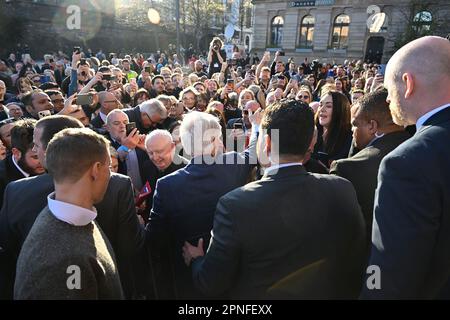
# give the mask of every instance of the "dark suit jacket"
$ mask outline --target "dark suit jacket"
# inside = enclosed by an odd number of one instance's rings
[[[4,204],[0,213],[0,298],[12,298],[16,263],[21,248],[37,216],[47,204],[47,196],[55,190],[51,175],[46,174],[25,179],[9,184],[5,191]],[[132,282],[130,285],[129,258],[138,251],[143,244],[144,238],[144,232],[137,219],[135,210],[130,178],[121,175],[112,174],[105,196],[102,202],[96,205],[98,215],[96,219],[102,229],[108,238],[114,250],[124,291],[129,296],[132,290]]]
[[[0,206],[2,205],[3,201],[3,197],[6,186],[11,182],[14,181],[24,178],[24,176],[17,168],[14,164],[12,160],[13,155],[9,154],[4,160],[0,161]]]
[[[367,229],[367,244],[371,243],[373,212],[373,207],[375,192],[377,184],[377,180],[378,170],[382,159],[390,152],[410,137],[409,133],[402,131],[388,134],[374,141],[373,144],[360,151],[354,156],[350,158],[334,161],[330,169],[330,173],[338,175],[350,181],[355,188],[360,206],[364,215]]]
[[[139,105],[133,108],[123,109],[124,112],[128,115],[129,121],[130,122],[135,122],[136,124],[136,128],[139,130],[140,134],[146,134],[151,130],[144,128],[144,127],[142,123],[141,114],[140,110]]]
[[[171,120],[164,121],[164,122],[165,123],[156,125],[156,127],[152,128],[146,128],[143,126],[140,109],[138,104],[138,106],[131,108],[123,109],[123,111],[127,114],[129,118],[129,122],[135,122],[136,124],[136,128],[139,130],[140,134],[147,134],[156,128],[163,129],[167,129],[166,126],[170,125],[171,121]]]
[[[382,160],[379,171],[374,207],[374,217],[370,265],[379,265],[381,272],[381,290],[369,290],[364,285],[362,298],[398,299],[419,298],[450,298],[450,142],[450,108],[447,108],[430,117],[414,136],[399,146]]]
[[[245,184],[252,168],[248,161],[250,153],[239,154],[234,152],[230,152],[217,157],[222,163],[207,164],[199,157],[192,159],[187,166],[158,180],[153,201],[153,206],[150,216],[150,220],[147,226],[149,242],[164,242],[169,241],[168,253],[172,262],[172,271],[177,298],[196,298],[200,295],[194,289],[190,272],[184,263],[182,256],[182,247],[185,240],[197,244],[198,238],[203,237],[206,244],[213,224],[213,218],[216,205],[219,198],[235,188]]]
[[[94,128],[99,129],[104,128],[102,127],[106,124],[105,123],[102,119],[99,113],[90,123]]]
[[[163,171],[160,171],[153,163],[150,159],[146,160],[142,165],[141,170],[141,176],[144,183],[148,181],[150,186],[152,190],[151,194],[148,198],[147,203],[147,207],[152,208],[154,192],[156,188],[156,184],[159,179],[176,171],[179,169],[184,168],[189,162],[188,160],[180,156],[176,155],[174,159],[170,166]]]
[[[143,170],[144,164],[148,161],[150,161],[147,153],[141,149],[139,148],[135,148],[136,153],[138,161],[139,170],[141,177],[141,184],[145,184],[146,179],[145,181],[143,174]],[[122,174],[127,176],[128,174],[126,162],[126,160],[122,161],[119,158],[119,164],[118,173]],[[116,141],[112,139],[109,133],[105,136],[110,142],[112,147],[116,149],[116,150],[122,145]]]
[[[356,298],[359,293],[365,259],[364,255],[365,247],[364,242],[365,234],[364,223],[353,186],[346,180],[336,176],[310,174],[301,166],[292,166],[279,169],[277,173],[266,173],[261,180],[250,183],[227,194],[219,200],[214,218],[213,238],[206,256],[193,260],[192,270],[195,286],[207,295],[215,296],[229,290],[233,299],[313,299]],[[315,270],[314,274],[305,278],[302,274],[311,264]]]
[[[339,148],[338,148],[331,154],[326,153],[322,133],[323,135],[323,129],[319,128],[317,143],[316,143],[312,157],[320,161],[329,169],[331,163],[336,160],[348,158],[349,154],[352,144],[352,131],[350,130],[345,133],[345,139],[343,139],[342,143]]]

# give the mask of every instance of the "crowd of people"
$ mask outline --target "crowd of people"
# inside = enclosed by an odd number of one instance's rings
[[[221,38],[214,37],[205,56],[198,59],[191,53],[184,62],[174,53],[155,53],[146,59],[142,54],[122,55],[86,52],[75,46],[70,58],[62,52],[45,55],[43,64],[36,63],[29,53],[11,53],[0,65],[0,299],[274,299],[438,298],[450,298],[448,238],[450,193],[449,178],[450,98],[450,40],[438,37],[423,37],[404,46],[384,65],[348,60],[339,65],[284,57],[283,52],[266,52],[260,57],[241,54],[238,49],[227,59]],[[369,266],[377,266],[381,272],[374,285],[367,271]]]

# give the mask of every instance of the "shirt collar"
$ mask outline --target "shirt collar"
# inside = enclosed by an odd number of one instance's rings
[[[416,126],[416,130],[419,131],[422,126],[423,126],[425,122],[435,114],[444,109],[448,107],[450,107],[450,104],[446,104],[444,105],[434,109],[423,115],[417,120]]]
[[[30,174],[24,171],[16,162],[14,155],[10,156],[12,157],[12,161],[13,163],[16,167],[22,174],[26,178],[30,176]]]
[[[107,114],[106,116],[105,114],[101,112],[99,113],[101,118],[104,123],[106,123]]]
[[[302,166],[302,163],[298,162],[294,162],[292,163],[278,164],[270,166],[270,167],[265,169],[264,175],[269,175],[273,174],[278,170],[282,168],[294,166]]]
[[[366,147],[372,146],[375,142],[376,141],[384,136],[385,135],[384,133],[377,136],[376,134],[375,136],[369,143]]]
[[[84,226],[90,223],[96,218],[97,214],[96,210],[93,206],[91,210],[90,210],[68,203],[67,203],[53,199],[55,198],[55,192],[54,192],[47,196],[48,202],[48,206],[50,210],[57,219],[65,222],[71,225],[80,226]]]

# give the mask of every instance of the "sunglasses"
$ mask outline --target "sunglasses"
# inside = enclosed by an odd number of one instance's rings
[[[310,98],[309,95],[305,95],[303,96],[298,96],[301,98],[305,99],[309,99]]]

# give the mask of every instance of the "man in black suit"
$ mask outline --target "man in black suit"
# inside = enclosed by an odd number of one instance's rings
[[[361,208],[365,218],[367,234],[367,244],[370,245],[371,241],[374,197],[377,184],[378,169],[382,159],[390,152],[410,137],[403,127],[397,125],[393,122],[387,101],[387,90],[383,89],[370,93],[359,100],[352,106],[352,116],[353,138],[356,146],[360,151],[355,155],[346,159],[341,159],[333,162],[329,172],[350,180],[355,188]]]
[[[216,296],[228,291],[233,299],[262,299],[279,298],[283,299],[354,298],[359,294],[364,262],[365,236],[364,223],[353,186],[347,180],[333,176],[308,173],[302,165],[304,156],[311,144],[314,128],[313,111],[301,101],[285,100],[270,106],[265,110],[258,142],[258,156],[260,160],[269,157],[271,166],[265,170],[263,178],[228,193],[219,200],[214,217],[213,235],[208,251],[204,256],[201,240],[197,248],[186,242],[182,252],[186,264],[192,263],[192,274],[196,287],[207,295]]]
[[[140,214],[144,220],[148,222],[150,210],[153,204],[153,196],[156,188],[156,184],[158,180],[186,166],[188,160],[175,153],[176,148],[171,134],[165,130],[157,129],[148,134],[145,141],[145,145],[149,160],[145,161],[141,169],[141,175],[144,182],[148,182],[150,188],[150,192],[146,197],[146,202],[144,208],[141,207]],[[149,253],[152,264],[151,267],[153,271],[155,282],[152,287],[156,288],[157,299],[172,298],[173,294],[166,284],[171,282],[170,263],[167,259],[167,255],[161,255],[161,252],[165,252],[167,248],[156,242],[149,242]]]
[[[149,182],[151,193],[147,201],[147,206],[152,209],[154,191],[155,191],[157,181],[161,178],[174,172],[186,166],[189,161],[180,155],[175,153],[176,149],[172,136],[169,132],[165,130],[157,129],[148,134],[145,140],[145,145],[149,160],[145,161],[141,169],[141,174],[144,182]]]
[[[33,133],[36,122],[34,119],[25,119],[14,123],[14,126],[11,130],[11,139],[12,153],[0,162],[0,207],[2,204],[4,191],[8,183],[27,177],[45,173],[45,169],[41,164],[35,152],[32,150],[33,146]]]
[[[119,157],[119,173],[127,175],[131,178],[134,188],[139,191],[145,183],[142,178],[141,171],[144,162],[149,159],[144,147],[145,136],[140,134],[140,133],[136,128],[127,134],[126,127],[129,122],[128,115],[119,109],[114,109],[108,115],[106,121],[106,128],[108,132],[107,138],[111,141],[111,145],[118,151]]]
[[[164,106],[159,100],[155,99],[150,99],[135,107],[123,110],[128,116],[130,122],[136,122],[136,127],[141,134],[146,134],[158,127],[161,128],[164,121],[167,117],[167,110]]]
[[[184,241],[188,240],[196,242],[200,237],[208,237],[212,228],[214,212],[218,199],[226,193],[246,183],[252,168],[256,161],[255,147],[256,143],[257,123],[252,123],[253,132],[250,141],[249,149],[241,154],[235,152],[223,153],[223,145],[221,141],[221,128],[217,118],[210,114],[194,111],[185,116],[180,128],[181,141],[186,154],[192,157],[191,161],[183,168],[158,180],[153,201],[153,207],[150,214],[150,220],[146,228],[148,237],[148,243],[161,243],[160,247],[168,247],[165,253],[171,261],[173,283],[175,290],[175,298],[189,299],[202,297],[194,288],[190,271],[184,264],[181,254]]]
[[[23,243],[39,213],[47,205],[47,196],[54,191],[53,178],[48,174],[20,180],[9,184],[5,191],[5,200],[0,215],[0,298],[12,299],[16,261]],[[139,224],[136,216],[130,178],[121,175],[112,174],[104,199],[96,207],[98,213],[97,221],[108,238],[114,250],[124,291],[126,297],[131,299],[134,289],[133,280],[129,264],[130,258],[142,247],[144,238],[143,228]],[[84,127],[78,120],[64,116],[51,116],[38,121],[34,134],[34,149],[41,161],[45,163],[45,151],[48,143],[55,134],[63,129],[72,127],[79,128]]]
[[[106,118],[109,113],[113,110],[119,108],[119,102],[113,93],[106,91],[102,91],[98,93],[99,104],[101,105],[99,113],[91,122],[91,124],[94,128],[99,129],[101,129],[105,126],[106,122]]]
[[[388,90],[388,103],[395,123],[403,126],[416,124],[417,130],[414,136],[399,146],[382,160],[379,171],[377,191],[375,195],[371,258],[369,264],[378,266],[379,273],[370,275],[363,288],[362,298],[387,299],[417,299],[450,298],[450,143],[450,91],[448,87],[450,80],[450,42],[444,38],[432,36],[426,36],[410,42],[396,52],[389,61],[386,68],[385,85]]]

